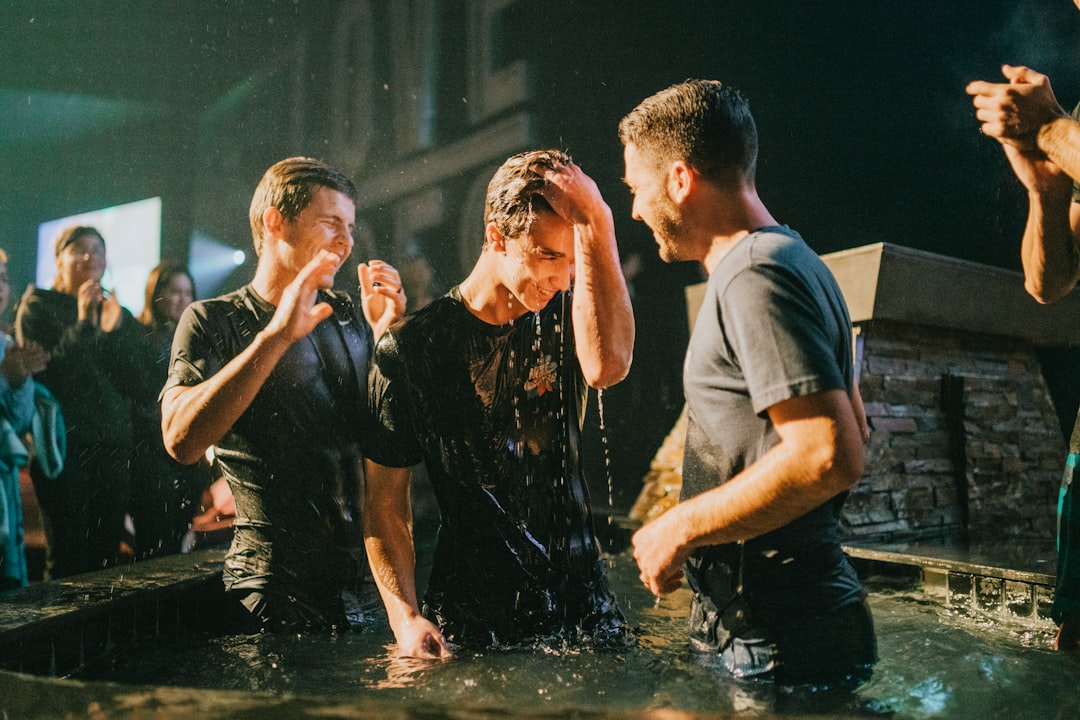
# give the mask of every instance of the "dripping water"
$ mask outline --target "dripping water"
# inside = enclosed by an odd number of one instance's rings
[[[614,506],[614,485],[609,444],[605,420],[604,404],[603,400],[604,394],[603,389],[597,389],[597,396],[599,428],[604,464],[604,470],[608,494],[608,514],[607,521],[609,529],[608,536],[609,553],[612,553],[614,546],[614,534],[611,530],[614,522],[615,511]]]

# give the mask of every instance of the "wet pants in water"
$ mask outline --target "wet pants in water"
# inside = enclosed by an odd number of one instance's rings
[[[1080,611],[1080,509],[1077,505],[1074,478],[1080,458],[1080,416],[1079,414],[1069,442],[1069,451],[1059,493],[1058,507],[1057,548],[1058,552],[1057,579],[1051,615],[1055,622],[1061,624],[1064,615]]]
[[[756,623],[749,603],[741,588],[740,570],[703,554],[690,558],[685,566],[687,579],[694,593],[691,608],[689,641],[691,649],[705,657],[716,657],[715,666],[726,674],[740,678],[769,677],[783,684],[825,684],[854,687],[868,680],[877,659],[877,646],[871,611],[865,599],[852,602],[827,615],[802,617],[797,620],[775,620],[766,625]]]

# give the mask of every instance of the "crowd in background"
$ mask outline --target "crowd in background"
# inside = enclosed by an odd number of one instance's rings
[[[46,539],[46,558],[41,579],[55,579],[190,549],[209,533],[227,531],[232,508],[230,495],[223,481],[216,482],[212,458],[185,466],[167,455],[162,438],[158,394],[166,376],[173,333],[181,313],[196,297],[192,276],[182,264],[165,260],[149,273],[143,310],[136,318],[102,282],[106,266],[106,240],[96,228],[76,225],[63,230],[55,240],[56,275],[51,289],[31,285],[17,303],[14,325],[0,325],[0,430],[3,434],[0,472],[0,590],[26,586],[32,578],[27,562],[20,468],[27,466]],[[5,254],[0,250],[0,314],[6,310],[11,296]]]

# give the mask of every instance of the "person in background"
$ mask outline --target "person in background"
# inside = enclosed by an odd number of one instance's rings
[[[12,328],[4,321],[0,326],[0,591],[27,586],[29,581],[25,550],[23,513],[18,470],[30,459],[23,440],[30,429],[35,412],[33,375],[45,369],[49,359],[48,353],[35,343],[17,344],[11,334]],[[6,311],[10,298],[10,288],[7,266],[8,258],[6,252],[0,248],[0,315]]]
[[[167,451],[183,464],[201,461],[210,445],[231,489],[235,507],[234,534],[224,565],[224,586],[267,630],[343,629],[362,620],[356,596],[364,565],[359,501],[363,453],[369,449],[374,424],[365,402],[369,360],[374,341],[404,310],[406,302],[397,270],[379,260],[359,264],[360,302],[332,289],[337,272],[352,252],[357,188],[345,174],[313,158],[293,157],[274,164],[264,174],[253,195],[248,215],[258,262],[252,283],[222,297],[193,302],[181,316],[174,340],[168,378],[162,393],[162,428]]]
[[[733,677],[770,678],[781,684],[850,687],[866,681],[877,658],[876,638],[864,588],[841,547],[840,512],[848,491],[862,477],[864,441],[869,437],[854,375],[851,324],[843,295],[826,266],[794,230],[775,221],[756,191],[757,130],[747,102],[739,92],[714,80],[689,80],[648,97],[621,121],[618,132],[624,146],[625,180],[633,195],[632,215],[651,228],[663,261],[699,261],[710,274],[705,298],[694,325],[683,369],[688,421],[680,502],[633,534],[632,543],[642,582],[656,596],[679,588],[685,571],[694,592],[690,613],[690,646]]]
[[[166,452],[162,438],[160,405],[156,401],[145,408],[151,412],[135,423],[135,439],[132,463],[132,492],[131,513],[135,531],[134,550],[137,560],[180,552],[184,538],[197,511],[200,498],[212,481],[209,462],[204,460],[191,465],[180,464]],[[165,385],[174,333],[181,314],[194,299],[194,285],[191,275],[182,264],[166,260],[152,269],[147,280],[144,307],[138,319],[143,328],[154,362],[152,369],[152,386],[158,390]]]
[[[414,312],[424,307],[434,299],[432,292],[433,290],[434,272],[428,260],[423,254],[416,252],[408,257],[403,265],[401,274],[405,290],[409,300],[408,312]]]
[[[545,642],[625,646],[630,634],[607,583],[605,563],[594,529],[579,450],[587,390],[621,382],[630,366],[634,337],[633,314],[620,266],[611,212],[592,180],[563,153],[553,150],[515,154],[498,169],[488,185],[482,254],[471,272],[458,286],[390,329],[376,347],[370,398],[381,430],[368,455],[364,521],[369,560],[402,656],[448,658],[451,644],[475,648]],[[442,516],[423,611],[417,601],[409,487],[411,468],[424,461]]]
[[[1048,77],[1027,67],[1006,65],[1001,69],[1007,82],[974,81],[965,89],[972,98],[982,134],[999,141],[1014,172],[1027,191],[1029,210],[1020,246],[1026,291],[1040,303],[1053,303],[1063,298],[1076,287],[1080,275],[1080,103],[1070,116],[1058,103]],[[1058,505],[1058,556],[1056,586],[1051,614],[1059,629],[1054,646],[1061,650],[1080,651],[1080,507],[1073,481],[1080,455],[1080,413],[1070,437]]]
[[[106,268],[106,244],[100,232],[92,227],[75,225],[61,231],[55,241],[56,275],[52,290],[30,286],[21,299],[16,318],[17,337],[20,343],[36,342],[52,355],[48,367],[35,377],[60,402],[66,426],[67,458],[59,475],[52,478],[36,459],[31,464],[31,475],[42,512],[47,542],[46,578],[60,578],[117,564],[121,558],[121,543],[126,539],[125,518],[129,506],[131,482],[130,469],[133,440],[133,408],[142,413],[154,398],[149,372],[152,363],[140,324],[101,282]]]

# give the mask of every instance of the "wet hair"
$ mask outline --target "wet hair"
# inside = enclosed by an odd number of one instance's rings
[[[88,226],[73,225],[62,230],[57,236],[54,241],[54,254],[57,258],[68,247],[73,244],[80,238],[84,236],[95,236],[104,244],[104,239],[100,232],[94,227]]]
[[[534,166],[553,167],[572,163],[570,156],[558,150],[535,150],[515,155],[506,160],[493,176],[488,185],[484,215],[484,225],[494,222],[502,235],[507,238],[517,238],[527,233],[537,212],[555,212],[541,194],[544,184],[544,178],[530,168]]]
[[[658,167],[681,159],[711,182],[724,187],[753,182],[756,170],[758,143],[757,129],[747,101],[739,91],[718,81],[691,79],[663,90],[644,100],[620,121],[618,131],[623,146],[631,143]]]
[[[150,271],[146,285],[144,304],[142,311],[137,319],[140,323],[149,327],[154,327],[169,321],[161,313],[155,301],[160,295],[161,291],[170,284],[175,277],[182,275],[187,276],[191,282],[193,297],[195,292],[193,276],[183,264],[176,261],[167,260],[160,263]]]
[[[356,186],[350,178],[340,171],[316,159],[304,157],[292,157],[277,162],[264,173],[253,195],[249,211],[249,216],[256,253],[260,255],[264,230],[263,215],[268,207],[276,207],[286,220],[295,220],[310,203],[313,196],[318,188],[325,187],[345,194],[356,204],[358,196]]]

